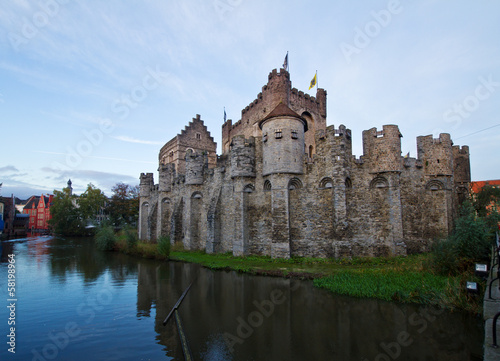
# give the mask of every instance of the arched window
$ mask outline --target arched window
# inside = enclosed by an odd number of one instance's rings
[[[191,198],[196,199],[201,199],[203,197],[202,194],[203,193],[198,192],[194,192],[191,197]]]
[[[265,180],[263,189],[265,190],[263,191],[271,191],[272,188],[271,183],[269,180]]]
[[[430,180],[426,185],[426,189],[429,190],[433,191],[442,190],[444,189],[444,185],[441,181],[437,180]]]
[[[243,192],[248,193],[253,193],[255,191],[255,187],[251,184],[248,184],[244,187]]]
[[[370,184],[370,188],[374,189],[375,188],[386,188],[390,185],[389,184],[386,178],[379,176],[372,180]]]
[[[320,189],[326,189],[333,188],[333,180],[329,177],[325,177],[321,179],[319,186]]]
[[[300,179],[298,178],[292,178],[289,182],[288,189],[290,190],[299,189],[303,188],[303,185]]]

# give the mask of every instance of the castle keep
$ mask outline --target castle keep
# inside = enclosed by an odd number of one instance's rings
[[[343,125],[326,127],[326,91],[318,88],[314,97],[292,88],[289,73],[283,69],[272,71],[261,93],[242,111],[240,120],[234,124],[229,119],[222,125],[222,155],[216,156],[216,144],[198,114],[184,130],[161,149],[159,156],[159,183],[155,185],[152,173],[140,174],[140,200],[139,237],[145,240],[153,240],[160,236],[170,236],[171,243],[182,242],[187,249],[204,249],[208,253],[231,252],[235,255],[250,255],[332,257],[403,255],[424,251],[434,238],[445,236],[450,232],[459,204],[467,196],[470,179],[469,151],[467,146],[454,146],[449,134],[442,134],[436,139],[431,135],[417,137],[417,158],[403,157],[401,153],[401,134],[397,125],[384,125],[381,130],[373,128],[363,132],[363,155],[358,158],[352,155],[351,131]]]

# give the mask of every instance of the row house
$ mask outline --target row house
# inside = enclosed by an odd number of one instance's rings
[[[48,230],[49,228],[48,222],[51,218],[50,209],[53,199],[53,195],[44,196],[42,193],[42,196],[32,196],[25,205],[23,209],[23,213],[29,215],[29,219],[28,228],[31,230]]]

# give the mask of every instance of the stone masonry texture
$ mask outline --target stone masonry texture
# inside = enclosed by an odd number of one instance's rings
[[[228,119],[222,126],[222,155],[216,156],[216,144],[198,114],[179,135],[162,146],[159,155],[159,183],[155,185],[153,173],[140,174],[139,238],[152,241],[161,236],[169,236],[172,243],[182,242],[186,249],[205,250],[209,253],[231,252],[235,255],[266,255],[278,258],[296,256],[319,257],[347,257],[403,255],[426,251],[434,239],[449,235],[459,206],[468,197],[470,178],[469,147],[454,146],[449,134],[442,134],[436,139],[430,135],[417,137],[417,158],[401,156],[401,134],[397,125],[384,125],[380,131],[374,128],[362,132],[363,154],[358,158],[352,154],[351,131],[343,125],[326,127],[326,90],[318,89],[314,97],[292,88],[289,73],[281,69],[270,72],[267,83],[254,101],[242,110],[241,119],[234,124]]]

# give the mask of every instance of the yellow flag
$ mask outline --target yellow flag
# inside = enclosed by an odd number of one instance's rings
[[[309,90],[315,86],[317,82],[317,74],[315,74],[315,75],[311,81],[310,84]]]

